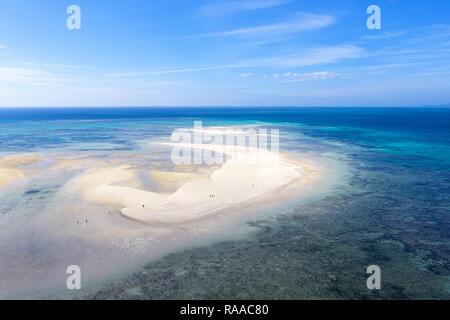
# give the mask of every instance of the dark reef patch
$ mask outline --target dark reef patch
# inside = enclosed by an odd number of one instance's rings
[[[36,194],[40,192],[40,190],[32,189],[33,190],[29,190],[25,192],[25,196],[26,195]]]
[[[92,299],[450,299],[449,261],[450,205],[448,190],[448,172],[411,168],[381,161],[366,167],[360,163],[348,184],[328,197],[301,205],[287,212],[279,213],[275,220],[261,220],[248,222],[259,231],[249,240],[229,241],[174,254],[148,265],[127,279],[113,283],[86,297]],[[366,267],[373,264],[379,265],[382,271],[382,289],[371,291],[366,288]],[[129,294],[138,291],[138,296]]]

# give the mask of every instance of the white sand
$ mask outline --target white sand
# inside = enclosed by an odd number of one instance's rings
[[[244,156],[250,148],[207,144],[197,145],[192,144],[187,146],[233,155],[233,159],[228,161],[208,176],[197,179],[185,179],[187,176],[180,176],[183,181],[177,190],[170,194],[155,193],[117,184],[134,178],[135,172],[127,166],[106,169],[85,176],[79,182],[79,190],[87,201],[102,205],[117,206],[121,208],[121,213],[126,217],[147,223],[168,224],[185,223],[198,220],[229,208],[274,198],[274,192],[278,193],[295,182],[297,190],[301,193],[301,188],[319,176],[311,165],[304,166],[298,161],[289,160],[286,156],[280,155],[278,163],[271,161],[277,157],[269,151],[263,151],[259,153],[260,161],[255,164],[237,164],[232,161],[237,157]],[[173,182],[175,176],[168,174],[169,183]],[[164,177],[159,174],[158,178]]]
[[[6,226],[0,234],[0,280],[0,298],[41,298],[52,297],[54,291],[55,297],[71,298],[78,293],[65,289],[67,265],[76,264],[83,268],[83,291],[104,281],[108,282],[172,252],[222,240],[237,240],[260,228],[244,223],[260,215],[287,212],[284,208],[273,210],[283,201],[293,199],[298,200],[321,194],[332,187],[337,165],[307,155],[295,156],[299,161],[280,155],[279,166],[255,164],[242,165],[229,162],[223,165],[202,166],[186,165],[172,165],[164,161],[145,161],[151,158],[157,160],[167,155],[167,149],[155,156],[144,154],[122,156],[111,154],[104,160],[89,155],[65,154],[57,155],[41,153],[43,160],[29,167],[40,158],[30,154],[0,159],[0,166],[8,180],[27,178],[31,181],[23,181],[37,190],[48,188],[50,192],[29,196],[3,217],[2,226]],[[233,147],[223,151],[236,157],[245,155],[246,150]],[[220,151],[223,146],[203,145],[196,148]],[[262,157],[271,158],[271,154],[262,152]],[[149,176],[152,183],[146,183]],[[150,188],[143,190],[143,184]],[[139,224],[134,219],[145,222]],[[38,170],[37,175],[31,170]]]
[[[203,168],[199,168],[196,172],[193,172],[188,169],[187,172],[162,171],[160,170],[151,170],[150,173],[151,180],[155,182],[160,190],[163,192],[174,192],[185,183],[190,182],[196,181],[208,178],[213,171],[214,170],[207,170]]]
[[[0,168],[17,169],[31,181],[24,181],[37,190],[48,188],[48,192],[36,195],[29,195],[0,221],[2,226],[6,226],[0,234],[0,280],[0,298],[73,298],[78,292],[66,290],[66,266],[73,264],[81,266],[83,271],[83,294],[101,283],[119,279],[129,272],[135,272],[137,268],[156,260],[172,252],[226,240],[246,239],[248,233],[260,230],[257,225],[244,223],[271,214],[288,214],[291,210],[290,200],[301,201],[320,195],[334,187],[340,176],[335,172],[340,170],[337,162],[328,162],[306,154],[293,156],[297,161],[280,154],[279,166],[255,164],[235,164],[231,162],[213,166],[172,165],[166,161],[158,162],[158,167],[146,154],[123,157],[111,154],[104,160],[74,154],[50,155],[41,152],[42,161],[30,167],[22,166],[32,163],[33,155],[19,155],[13,158],[0,159]],[[245,155],[245,149],[231,147],[222,151],[236,157]],[[196,148],[219,151],[223,146],[203,145]],[[271,153],[262,152],[261,157],[271,159]],[[162,158],[168,154],[166,148],[156,159]],[[40,170],[36,175],[29,170]],[[135,161],[142,156],[144,161]],[[142,185],[149,186],[146,191]]]
[[[20,166],[24,166],[32,164],[37,162],[41,160],[39,156],[35,154],[19,154],[13,156],[5,157],[0,159],[0,189],[4,187],[8,184],[16,181],[20,179],[26,178],[27,174],[24,170],[20,169]]]

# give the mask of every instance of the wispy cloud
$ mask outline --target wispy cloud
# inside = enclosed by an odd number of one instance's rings
[[[7,47],[3,45],[0,45],[0,49],[7,49]]]
[[[333,46],[314,48],[308,49],[298,53],[294,54],[255,60],[247,62],[249,65],[258,66],[264,66],[284,68],[287,67],[299,67],[315,65],[326,63],[333,63],[341,60],[358,58],[363,56],[366,54],[364,48],[354,45],[340,45],[338,46]]]
[[[69,69],[74,70],[74,69],[83,70],[88,70],[95,69],[95,68],[87,66],[80,65],[60,64],[39,63],[30,62],[26,62],[25,65],[33,67],[46,69],[53,70],[65,70]]]
[[[242,1],[232,1],[218,2],[211,4],[206,5],[200,8],[200,14],[204,16],[221,16],[236,13],[236,12],[263,9],[275,7],[291,2],[290,0],[244,0]]]
[[[189,39],[196,38],[216,37],[233,36],[271,36],[283,34],[293,33],[301,31],[325,28],[335,23],[335,17],[328,15],[323,15],[304,13],[297,13],[295,19],[280,23],[247,28],[243,28],[219,32],[214,32],[184,37]]]
[[[205,71],[221,69],[225,69],[241,67],[245,65],[235,65],[232,64],[228,65],[206,66],[186,68],[171,69],[163,70],[159,70],[144,72],[132,72],[116,73],[112,73],[105,75],[108,77],[135,77],[144,76],[159,75],[175,73],[183,73],[192,72]]]
[[[341,45],[337,46],[332,46],[307,49],[301,52],[295,54],[248,60],[239,62],[232,64],[228,64],[172,69],[141,72],[134,72],[112,73],[105,75],[108,77],[140,77],[176,73],[198,72],[225,69],[254,67],[255,68],[263,67],[278,68],[299,67],[316,65],[320,64],[337,62],[341,60],[359,58],[366,54],[364,49],[355,45]]]
[[[56,84],[69,81],[73,81],[73,79],[58,76],[54,74],[44,70],[23,68],[17,67],[0,67],[0,82],[12,83],[16,83],[28,85],[43,85]]]
[[[364,36],[359,39],[367,40],[370,40],[385,39],[397,37],[407,34],[410,31],[408,30],[402,30],[404,31],[392,32],[386,32],[382,34],[376,35]]]
[[[251,76],[253,74],[251,73],[243,73],[240,75],[242,78],[246,78]]]
[[[319,80],[326,80],[338,78],[342,77],[343,76],[341,74],[327,71],[321,71],[323,72],[301,73],[293,73],[289,72],[282,75],[283,79],[278,82],[281,83],[303,82],[307,82],[305,81]]]

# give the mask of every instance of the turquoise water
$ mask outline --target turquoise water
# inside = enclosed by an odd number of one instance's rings
[[[450,298],[450,112],[450,108],[114,108],[81,108],[15,109],[2,108],[0,112],[0,156],[34,152],[58,155],[92,154],[101,157],[151,152],[153,148],[145,142],[169,138],[174,128],[193,127],[193,120],[202,120],[204,126],[255,126],[281,129],[280,149],[339,161],[349,167],[349,178],[326,197],[286,208],[274,209],[272,218],[248,221],[257,232],[248,239],[217,243],[173,254],[145,266],[145,272],[132,273],[125,280],[111,281],[111,285],[86,298],[307,298],[397,299],[422,298]],[[71,177],[68,173],[52,177],[0,194],[0,224],[6,228],[20,216],[29,217],[46,209],[42,201],[50,201]],[[379,264],[383,271],[383,290],[369,292],[365,286],[365,266]],[[37,240],[33,247],[29,247],[29,242],[18,247],[39,257],[39,249],[51,244],[43,240]],[[126,294],[139,291],[140,295]]]
[[[203,120],[205,125],[264,124],[284,126],[288,132],[298,132],[315,137],[347,143],[356,147],[380,152],[381,158],[391,154],[393,161],[400,156],[408,156],[409,165],[425,165],[446,168],[450,165],[450,108],[220,108],[50,108],[46,109],[34,108],[1,108],[0,113],[0,153],[26,152],[59,148],[70,148],[79,144],[96,144],[98,150],[130,150],[134,141],[160,135],[168,135],[174,128],[185,125],[192,125],[192,120]],[[101,143],[107,146],[100,147]]]

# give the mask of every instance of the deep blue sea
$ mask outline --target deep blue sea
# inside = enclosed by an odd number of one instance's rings
[[[450,108],[425,107],[421,108],[369,108],[301,107],[158,108],[0,108],[0,157],[22,153],[85,154],[104,155],[149,152],[144,142],[171,136],[174,129],[193,125],[193,120],[202,120],[204,126],[255,126],[280,129],[280,149],[313,154],[318,157],[340,160],[348,169],[348,179],[325,197],[280,210],[271,218],[249,221],[250,225],[259,231],[250,238],[211,244],[172,254],[145,266],[142,272],[136,272],[90,294],[86,298],[137,298],[132,292],[141,292],[138,298],[225,299],[307,299],[311,298],[340,299],[450,299]],[[0,195],[0,216],[12,216],[19,199],[24,206],[31,202],[36,209],[41,190],[35,186],[31,194]],[[382,290],[369,291],[366,287],[366,267],[373,264],[379,265],[383,273]],[[48,195],[55,191],[49,186]],[[61,175],[59,185],[65,184]]]

